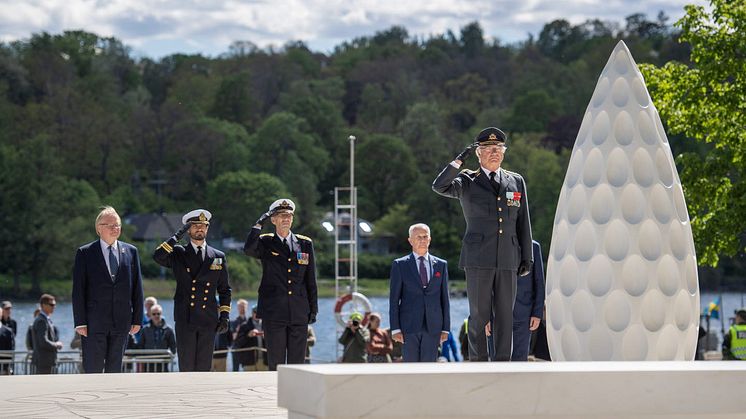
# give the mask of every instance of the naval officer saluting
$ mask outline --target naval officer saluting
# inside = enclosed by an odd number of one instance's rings
[[[268,211],[259,218],[248,235],[244,248],[246,255],[261,259],[263,272],[258,294],[257,315],[262,319],[268,358],[269,369],[274,372],[279,364],[303,364],[305,359],[308,324],[315,323],[318,310],[314,252],[311,238],[291,232],[295,205],[291,199],[279,199],[271,204]],[[275,227],[275,233],[261,234],[262,225],[269,219]]]
[[[182,216],[183,227],[155,250],[153,257],[157,263],[165,267],[171,268],[177,283],[174,299],[174,314],[179,371],[211,371],[215,336],[228,330],[231,299],[231,291],[225,253],[206,244],[206,238],[212,213],[203,209],[196,209]],[[191,241],[186,247],[177,243],[187,231]]]

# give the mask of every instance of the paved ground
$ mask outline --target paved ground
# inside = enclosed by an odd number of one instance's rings
[[[32,376],[0,376],[0,416],[4,418],[38,418],[42,417],[67,418],[126,418],[137,417],[182,418],[187,417],[198,418],[248,418],[287,418],[287,410],[277,407],[277,372],[266,372],[214,373],[115,374]]]

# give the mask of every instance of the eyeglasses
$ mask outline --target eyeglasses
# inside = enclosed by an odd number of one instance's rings
[[[120,224],[109,224],[101,223],[100,226],[111,229],[119,229],[123,226]]]
[[[495,145],[493,146],[481,146],[478,148],[480,152],[480,153],[487,154],[491,154],[504,153],[507,148],[506,146],[502,145]]]

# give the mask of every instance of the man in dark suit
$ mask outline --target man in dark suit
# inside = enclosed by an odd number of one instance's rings
[[[236,332],[236,339],[234,342],[234,348],[259,348],[261,349],[247,350],[236,352],[235,355],[241,355],[236,358],[245,371],[268,371],[267,351],[262,349],[266,349],[262,320],[257,315],[257,306],[252,307],[252,316],[239,326]]]
[[[531,332],[538,329],[543,316],[545,297],[545,289],[544,272],[541,248],[539,243],[535,239],[532,243],[533,247],[534,263],[529,275],[518,280],[517,293],[513,313],[513,347],[511,361],[526,361],[528,358]]]
[[[9,301],[2,301],[2,316],[1,320],[2,325],[6,326],[12,331],[13,335],[17,335],[17,324],[16,320],[11,317],[12,313],[12,303]]]
[[[433,182],[432,189],[443,196],[460,200],[467,226],[463,239],[459,267],[465,269],[470,312],[469,329],[470,361],[488,361],[488,356],[485,328],[494,314],[493,334],[496,361],[510,361],[511,351],[513,318],[512,314],[517,285],[517,275],[524,276],[529,273],[533,262],[531,229],[525,183],[521,175],[500,168],[506,148],[506,135],[498,128],[490,127],[481,131],[475,139],[475,143],[467,147],[455,160],[448,164]],[[477,171],[459,170],[462,163],[475,147],[481,168]]]
[[[258,292],[258,317],[262,319],[268,354],[269,369],[274,372],[279,364],[303,364],[306,350],[308,325],[315,322],[318,309],[314,251],[311,238],[291,232],[295,204],[289,199],[279,199],[271,204],[268,211],[259,218],[249,233],[244,246],[245,255],[261,259],[263,270],[261,282]],[[269,219],[275,227],[275,233],[261,234],[262,225]]]
[[[234,319],[230,321],[229,327],[232,334],[233,347],[232,356],[232,368],[234,372],[240,371],[240,367],[242,364],[246,364],[246,351],[241,351],[239,350],[245,347],[240,345],[246,345],[246,339],[238,340],[238,336],[237,332],[242,325],[247,322],[248,318],[247,314],[248,308],[248,301],[244,299],[239,299],[236,305],[238,312],[238,316]]]
[[[121,219],[114,208],[107,206],[102,209],[96,219],[95,226],[100,239],[81,247],[77,250],[73,272],[73,289],[72,296],[75,331],[82,336],[82,347],[83,365],[85,373],[118,373],[122,371],[122,360],[128,340],[128,334],[135,334],[140,330],[142,322],[143,300],[142,278],[138,252],[135,246],[118,240],[121,233]]]
[[[212,213],[203,209],[196,209],[182,216],[183,227],[155,250],[153,257],[157,263],[172,270],[176,283],[176,289],[174,299],[174,313],[179,371],[211,371],[215,337],[216,333],[223,333],[228,330],[231,299],[228,268],[225,253],[210,246],[205,242]],[[191,242],[186,247],[177,243],[187,231]]]
[[[447,262],[429,253],[428,249],[431,239],[429,226],[420,223],[410,226],[408,239],[413,253],[395,260],[392,265],[390,277],[390,292],[389,313],[393,340],[403,342],[403,362],[436,362],[439,345],[447,339],[450,329],[450,316]]]
[[[57,331],[52,323],[51,316],[54,311],[56,304],[55,297],[48,294],[43,294],[40,299],[40,305],[41,309],[40,313],[35,319],[32,328],[33,351],[32,362],[36,369],[36,374],[52,374],[56,365],[57,353],[64,345],[59,341]]]

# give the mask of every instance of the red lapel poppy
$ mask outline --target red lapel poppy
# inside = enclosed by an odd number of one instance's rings
[[[440,272],[437,272],[433,275],[437,278],[440,278],[441,277],[441,273]]]

